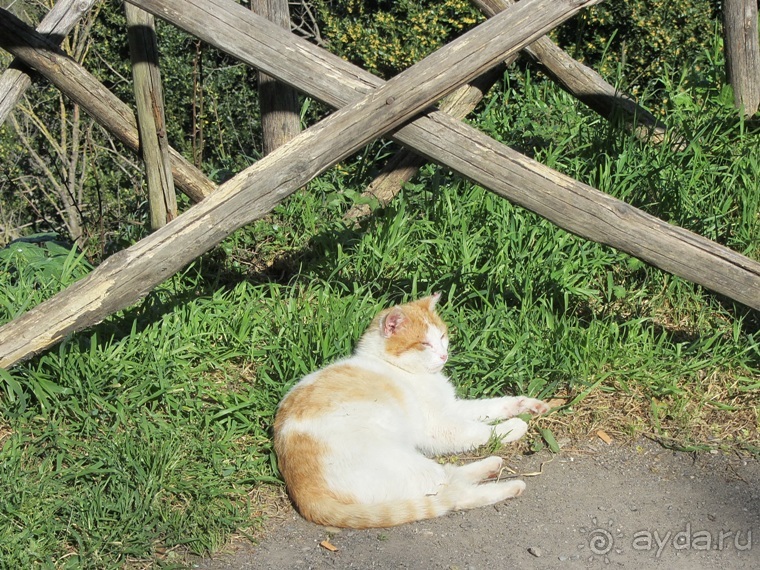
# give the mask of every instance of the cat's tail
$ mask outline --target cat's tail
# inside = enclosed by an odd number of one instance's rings
[[[524,482],[517,480],[479,484],[468,481],[455,479],[448,484],[442,487],[438,493],[404,500],[368,504],[345,501],[331,493],[326,493],[316,497],[311,497],[306,501],[295,501],[302,515],[307,519],[320,525],[361,529],[396,526],[412,522],[441,516],[451,511],[469,509],[497,503],[520,495],[525,488]]]

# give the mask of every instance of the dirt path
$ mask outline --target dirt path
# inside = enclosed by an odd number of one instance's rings
[[[205,570],[292,569],[444,569],[448,570],[539,569],[602,567],[684,569],[760,569],[760,463],[757,459],[721,454],[689,454],[670,451],[643,439],[631,447],[593,443],[575,451],[565,451],[551,459],[548,454],[512,458],[510,467],[520,473],[537,472],[544,462],[542,475],[524,478],[528,486],[524,496],[502,504],[390,529],[329,532],[290,513],[285,522],[274,526],[259,546],[241,545],[236,550],[192,563],[194,568]],[[325,540],[338,549],[333,552],[319,545]]]

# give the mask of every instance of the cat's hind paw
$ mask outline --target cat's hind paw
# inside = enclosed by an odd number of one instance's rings
[[[479,483],[486,480],[497,478],[501,470],[503,461],[501,457],[496,456],[492,456],[463,466],[450,466],[449,469],[453,472],[452,479],[464,481],[470,484],[475,483]]]
[[[528,424],[520,418],[513,418],[498,424],[494,427],[494,431],[497,437],[504,443],[514,442],[524,436],[528,429]]]
[[[498,500],[493,502],[498,502],[509,499],[518,497],[523,494],[526,487],[526,484],[521,480],[511,480],[511,481],[495,483],[487,485],[489,486],[494,494],[498,494]]]
[[[511,494],[508,498],[512,498],[520,496],[524,491],[527,485],[521,480],[516,480],[501,484],[509,487]]]

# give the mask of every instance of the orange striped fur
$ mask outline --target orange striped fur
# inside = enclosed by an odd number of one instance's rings
[[[442,465],[431,458],[438,454],[462,452],[484,444],[494,435],[509,443],[524,435],[528,425],[514,416],[523,412],[542,413],[549,409],[542,401],[522,396],[471,400],[460,400],[442,370],[448,356],[447,327],[435,311],[438,294],[381,311],[361,338],[353,355],[304,377],[285,395],[275,417],[274,442],[280,471],[294,505],[305,518],[319,524],[342,527],[361,528],[392,526],[438,516],[453,510],[479,507],[519,495],[525,487],[522,481],[482,483],[499,472],[501,459],[493,456],[464,466]]]

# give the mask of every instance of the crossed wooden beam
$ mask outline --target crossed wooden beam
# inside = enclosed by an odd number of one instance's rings
[[[243,225],[261,217],[304,184],[376,138],[387,135],[421,155],[445,165],[498,194],[545,217],[564,228],[583,237],[618,248],[661,268],[760,310],[760,264],[700,236],[671,225],[525,157],[463,123],[431,108],[435,101],[522,49],[580,10],[601,0],[521,0],[387,82],[293,35],[230,0],[128,0],[133,4],[166,20],[239,59],[339,109],[216,189],[177,153],[171,156],[176,185],[202,201],[137,244],[108,258],[84,279],[0,328],[0,368],[10,366],[129,305]],[[54,44],[6,12],[0,12],[0,46],[38,71],[134,149],[140,148],[134,114],[91,76],[60,52]]]

